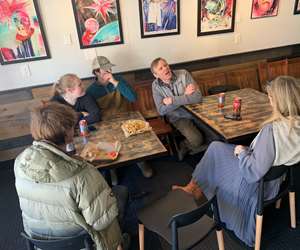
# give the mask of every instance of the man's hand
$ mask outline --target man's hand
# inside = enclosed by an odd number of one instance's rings
[[[242,145],[237,145],[234,150],[234,155],[237,156],[242,152],[246,150],[246,147]]]
[[[106,75],[107,73],[107,78],[110,83],[111,83],[116,87],[117,86],[119,82],[116,80],[112,74],[113,73],[107,72]]]
[[[173,101],[172,97],[165,97],[163,100],[163,104],[166,105],[170,105],[174,102]]]
[[[96,72],[96,74],[98,78],[99,81],[105,83],[109,83],[109,82],[113,84],[116,87],[117,86],[119,82],[115,79],[110,71],[105,71],[100,69],[100,72]]]
[[[197,89],[195,85],[193,84],[188,84],[185,90],[184,95],[190,95],[194,93]]]

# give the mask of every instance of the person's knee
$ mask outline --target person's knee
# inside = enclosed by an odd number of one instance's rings
[[[193,131],[187,139],[193,147],[197,147],[201,146],[204,142],[204,138],[201,132],[197,130],[198,131]]]
[[[208,150],[218,150],[223,147],[225,143],[220,141],[215,141],[211,142],[208,148]]]

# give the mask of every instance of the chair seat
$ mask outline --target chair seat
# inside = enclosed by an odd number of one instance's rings
[[[48,250],[77,250],[81,249],[92,250],[93,248],[93,244],[94,244],[91,238],[87,233],[83,234],[80,234],[76,236],[69,237],[65,237],[58,239],[34,239],[29,236],[25,233],[21,232],[21,236],[22,236],[26,239],[27,243],[27,250],[33,250],[37,249]]]
[[[139,211],[138,217],[142,224],[150,230],[162,236],[165,240],[171,244],[172,240],[171,229],[169,226],[169,222],[172,216],[179,214],[188,212],[193,210],[198,207],[193,197],[180,190],[176,190],[170,192],[164,197],[157,201],[153,204]],[[205,237],[215,226],[215,224],[213,220],[207,216],[203,216],[202,218],[193,224],[186,227],[178,228],[179,249],[185,249],[195,243],[200,239]]]
[[[152,119],[148,120],[148,121],[154,132],[158,135],[164,135],[168,134],[172,132],[172,127],[162,119],[160,118],[154,118],[156,119]]]

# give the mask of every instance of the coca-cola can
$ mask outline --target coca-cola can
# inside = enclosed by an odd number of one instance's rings
[[[238,119],[239,118],[241,117],[241,111],[242,99],[240,97],[236,97],[234,98],[233,107],[233,116]]]
[[[225,93],[222,93],[218,94],[218,108],[224,108],[225,104]]]
[[[84,137],[88,136],[89,132],[87,124],[87,121],[85,120],[80,120],[79,125],[80,131],[80,135]]]

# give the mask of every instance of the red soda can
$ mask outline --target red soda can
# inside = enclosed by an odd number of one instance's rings
[[[225,102],[225,93],[220,93],[218,96],[218,108],[224,108]]]
[[[241,109],[242,99],[240,97],[236,97],[234,98],[233,107],[233,116],[236,118],[240,118],[241,116]]]
[[[87,124],[87,121],[85,120],[80,120],[79,125],[80,131],[80,135],[84,137],[88,136],[89,132]]]

